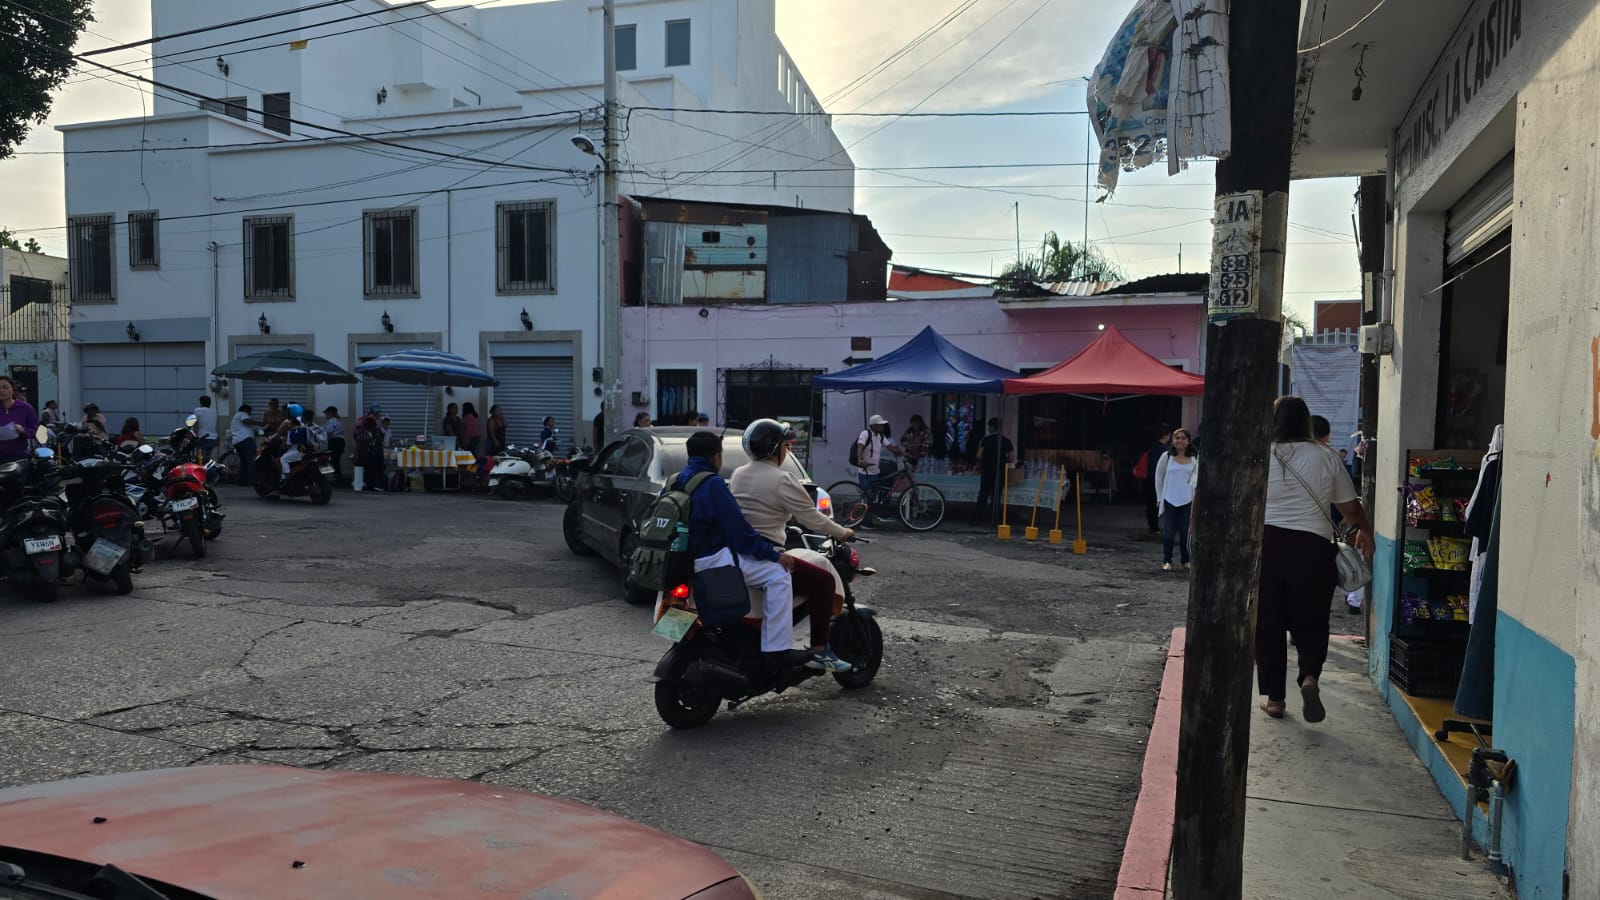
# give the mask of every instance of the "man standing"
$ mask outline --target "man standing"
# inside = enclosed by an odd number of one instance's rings
[[[58,407],[57,401],[51,400],[46,402],[43,409],[39,411],[40,424],[45,425],[53,430],[64,422]]]
[[[997,484],[1005,467],[1014,462],[1014,444],[1000,432],[1000,418],[990,418],[987,424],[988,432],[979,444],[976,456],[980,474],[980,484],[974,517],[974,524],[988,524],[994,520],[997,503],[1005,503],[1004,490],[996,491]]]
[[[328,441],[328,450],[332,457],[332,464],[335,470],[334,477],[334,484],[339,485],[343,484],[342,465],[346,443],[345,431],[337,407],[332,406],[325,408],[325,416],[324,431]]]
[[[248,487],[251,483],[256,452],[254,437],[254,428],[258,423],[250,418],[253,412],[252,405],[242,403],[230,421],[230,432],[233,449],[238,458],[237,484]]]
[[[19,396],[15,383],[9,375],[0,375],[0,462],[10,462],[27,458],[31,441],[39,426],[39,418],[32,406]]]
[[[858,482],[868,505],[865,519],[860,523],[860,527],[869,529],[874,527],[877,504],[876,500],[877,484],[882,471],[882,456],[885,449],[898,456],[902,451],[889,441],[890,427],[886,419],[880,415],[874,415],[869,418],[866,428],[859,435],[856,444],[856,457],[859,469]]]
[[[192,412],[196,419],[195,431],[198,439],[198,451],[202,460],[211,458],[216,447],[218,439],[216,412],[212,409],[212,401],[209,395],[202,395],[199,399],[199,406]]]

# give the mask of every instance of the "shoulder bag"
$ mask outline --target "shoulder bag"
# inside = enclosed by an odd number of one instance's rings
[[[1337,583],[1340,589],[1350,592],[1366,587],[1372,580],[1371,569],[1362,553],[1350,544],[1335,539],[1336,553]],[[1292,474],[1315,504],[1326,509],[1304,478],[1279,454],[1275,453],[1282,468]],[[1327,515],[1336,535],[1340,530],[1332,515]]]

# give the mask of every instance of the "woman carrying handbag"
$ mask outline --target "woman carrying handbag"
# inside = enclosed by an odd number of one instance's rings
[[[1313,439],[1310,411],[1301,398],[1290,396],[1278,398],[1274,408],[1256,636],[1256,661],[1259,691],[1265,696],[1260,708],[1271,718],[1284,717],[1287,668],[1286,632],[1293,637],[1298,657],[1297,683],[1302,697],[1304,720],[1315,723],[1325,719],[1318,683],[1327,656],[1331,605],[1335,588],[1361,578],[1360,572],[1345,573],[1351,562],[1334,540],[1334,526],[1328,511],[1331,504],[1355,530],[1353,550],[1369,558],[1373,548],[1372,528],[1346,471],[1333,451]]]

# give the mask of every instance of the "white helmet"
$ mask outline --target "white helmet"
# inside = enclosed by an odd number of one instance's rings
[[[793,432],[784,424],[772,419],[759,419],[751,424],[743,431],[742,446],[748,458],[752,460],[763,460],[771,458],[783,444],[794,438]]]

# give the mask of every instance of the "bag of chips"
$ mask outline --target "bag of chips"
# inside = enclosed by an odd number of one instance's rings
[[[1462,538],[1440,536],[1431,538],[1427,545],[1431,555],[1434,568],[1452,571],[1463,571],[1468,569],[1470,541]]]
[[[1404,624],[1413,624],[1420,618],[1427,618],[1426,606],[1421,596],[1413,593],[1404,593],[1401,598],[1400,612],[1401,620]]]
[[[1432,562],[1432,557],[1426,542],[1419,540],[1407,540],[1403,547],[1403,570],[1405,574],[1414,574],[1417,570],[1431,566]]]

